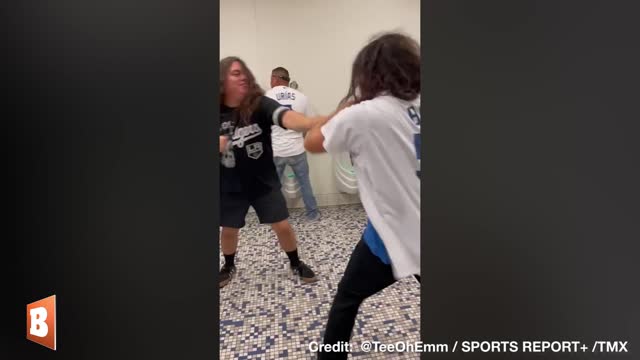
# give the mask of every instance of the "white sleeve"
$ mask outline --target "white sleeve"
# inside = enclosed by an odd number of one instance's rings
[[[323,147],[328,153],[335,154],[346,152],[350,152],[357,145],[358,137],[358,122],[361,117],[358,104],[341,111],[325,124],[321,128],[321,132],[324,136]]]

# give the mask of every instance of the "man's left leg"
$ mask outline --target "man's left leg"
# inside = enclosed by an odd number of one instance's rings
[[[309,176],[309,169],[306,152],[302,153],[302,154],[291,157],[290,165],[300,185],[302,195],[306,210],[306,217],[310,220],[320,220],[320,213],[318,209],[316,200],[314,195]]]
[[[278,175],[281,185],[284,186],[284,179],[285,181],[284,174],[285,168],[287,164],[286,162],[286,158],[278,157],[274,157],[274,164],[276,168],[276,171]]]
[[[315,274],[310,268],[299,259],[298,253],[297,240],[294,232],[288,220],[289,214],[283,194],[279,189],[275,189],[270,192],[253,200],[251,204],[255,209],[261,223],[266,224],[270,224],[276,235],[280,245],[289,258],[292,271],[301,278],[302,281],[309,283],[317,281]]]

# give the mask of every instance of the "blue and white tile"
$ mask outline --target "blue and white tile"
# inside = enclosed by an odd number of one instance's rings
[[[307,222],[300,209],[292,209],[290,220],[298,238],[300,258],[317,273],[319,281],[312,284],[302,284],[290,272],[287,256],[279,247],[276,236],[268,226],[259,224],[254,212],[248,215],[247,224],[242,230],[236,260],[237,272],[232,282],[220,291],[220,359],[313,359],[317,356],[309,351],[309,344],[313,341],[321,342],[328,314],[337,286],[353,249],[359,240],[367,219],[361,204],[321,208],[322,220],[315,222]],[[356,359],[387,359],[391,358],[418,359],[419,353],[363,353],[358,350],[362,341],[379,341],[385,345],[402,341],[414,342],[420,339],[420,286],[414,279],[408,278],[400,281],[368,299],[362,304],[356,322],[351,343],[356,351],[350,357]],[[225,261],[221,254],[220,265]]]

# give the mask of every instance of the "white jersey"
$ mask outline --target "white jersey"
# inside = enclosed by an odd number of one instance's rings
[[[305,153],[303,133],[291,130],[286,130],[278,126],[273,125],[272,128],[272,145],[274,157],[289,157]],[[305,95],[295,89],[284,86],[276,86],[265,93],[266,96],[277,101],[282,105],[287,107],[297,112],[310,116],[310,111],[307,98]]]
[[[399,279],[420,273],[420,98],[410,102],[390,96],[381,96],[344,109],[321,128],[324,139],[323,147],[331,154],[350,152],[358,180],[360,197],[368,217],[382,240],[389,255],[395,278]]]

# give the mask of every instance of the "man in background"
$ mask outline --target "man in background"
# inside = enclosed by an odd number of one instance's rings
[[[274,161],[281,184],[284,184],[284,171],[287,164],[291,167],[299,183],[306,210],[306,218],[312,221],[320,219],[320,215],[310,182],[307,155],[304,146],[304,133],[292,130],[286,130],[277,126],[272,126],[272,144],[274,156]],[[306,96],[297,90],[289,87],[290,80],[289,71],[282,67],[278,67],[272,70],[271,79],[271,89],[266,92],[265,96],[272,98],[282,105],[307,116],[313,115]]]

